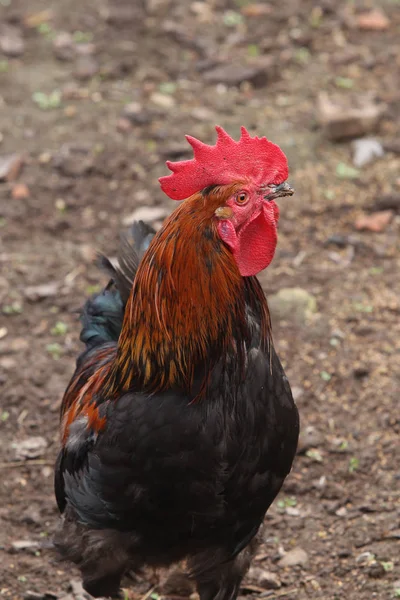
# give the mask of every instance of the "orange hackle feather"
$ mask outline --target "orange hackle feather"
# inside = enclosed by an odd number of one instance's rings
[[[133,388],[148,392],[155,392],[176,386],[190,391],[196,365],[203,364],[210,370],[217,360],[230,349],[240,355],[241,349],[235,347],[235,333],[240,332],[243,339],[246,335],[244,292],[246,285],[257,287],[258,283],[250,278],[247,282],[242,278],[230,251],[220,240],[213,215],[242,184],[238,183],[231,186],[217,187],[207,193],[195,194],[180,205],[165,222],[164,226],[155,236],[139,267],[126,308],[116,361],[111,369],[107,387],[110,394]],[[269,318],[266,307],[265,328],[269,332]]]

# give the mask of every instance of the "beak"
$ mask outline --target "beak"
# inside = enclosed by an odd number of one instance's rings
[[[270,201],[280,197],[293,195],[294,189],[290,186],[288,182],[284,182],[278,185],[268,185],[270,192],[266,195],[264,197],[265,200]]]

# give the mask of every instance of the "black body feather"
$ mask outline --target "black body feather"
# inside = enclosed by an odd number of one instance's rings
[[[297,444],[299,423],[289,384],[272,344],[268,353],[261,349],[260,315],[248,298],[246,316],[251,338],[246,343],[246,374],[238,385],[232,385],[237,367],[235,356],[216,365],[210,375],[206,395],[197,403],[192,396],[175,389],[147,396],[137,393],[127,393],[114,402],[105,402],[99,405],[100,416],[106,416],[106,428],[98,435],[89,430],[84,419],[77,418],[56,464],[56,494],[64,519],[55,541],[61,553],[81,567],[86,590],[96,596],[117,594],[123,572],[144,565],[166,565],[186,557],[196,579],[202,600],[233,600],[237,595],[241,579],[249,563],[253,539],[261,525],[266,511],[274,499],[291,467]],[[140,257],[153,234],[144,224],[134,227],[132,240],[123,241],[119,268],[115,268],[103,258],[103,264],[115,280],[103,294],[87,302],[82,317],[83,327],[81,338],[88,348],[78,362],[78,369],[97,347],[116,345],[122,322],[124,307]],[[195,377],[202,381],[205,373],[197,373]]]

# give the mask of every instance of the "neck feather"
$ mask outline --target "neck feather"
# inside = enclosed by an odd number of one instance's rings
[[[230,351],[240,354],[249,335],[246,323],[246,298],[249,292],[256,303],[260,304],[265,336],[269,336],[269,314],[263,293],[256,278],[242,278],[230,250],[222,243],[208,209],[201,210],[202,197],[197,195],[182,203],[172,214],[154,238],[138,269],[126,308],[116,359],[110,374],[110,393],[130,389],[153,392],[176,386],[189,391],[192,385],[196,368],[200,365],[209,372],[219,359]]]

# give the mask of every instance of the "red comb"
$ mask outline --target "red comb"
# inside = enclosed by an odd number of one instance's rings
[[[173,200],[182,200],[210,185],[224,185],[246,180],[250,180],[257,184],[277,184],[282,183],[287,179],[288,169],[286,156],[278,146],[270,142],[264,137],[251,137],[245,128],[241,126],[241,137],[239,141],[234,140],[220,127],[216,125],[217,141],[214,146],[206,144],[189,135],[185,137],[194,150],[194,159],[177,162],[167,161],[167,165],[173,174],[159,178],[162,190]]]

